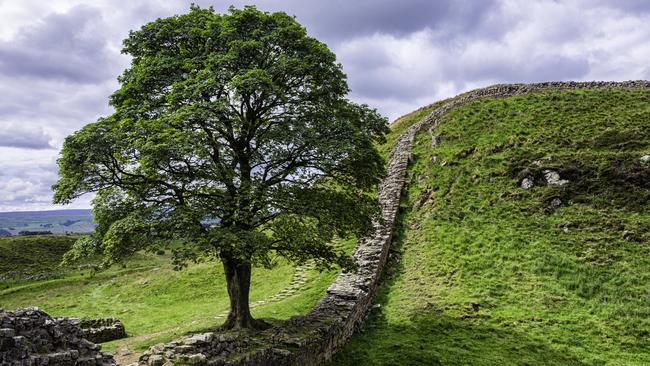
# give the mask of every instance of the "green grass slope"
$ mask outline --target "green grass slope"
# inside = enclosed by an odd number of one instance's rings
[[[104,344],[104,350],[113,351],[118,349],[136,351],[141,351],[154,344],[171,340],[185,334],[204,331],[219,326],[225,319],[229,304],[222,266],[218,261],[192,265],[181,271],[173,270],[169,255],[138,254],[126,262],[101,272],[79,269],[67,269],[62,277],[37,281],[0,281],[0,308],[11,309],[36,305],[53,316],[63,316],[93,318],[102,317],[116,317],[123,322],[130,337]],[[307,313],[322,297],[326,289],[337,275],[338,271],[319,272],[308,266],[296,268],[288,263],[280,261],[274,269],[254,268],[251,288],[252,315],[272,321]],[[21,270],[29,268],[30,272],[38,273],[62,269],[57,266],[73,239],[66,237],[47,236],[23,238],[0,238],[0,273],[6,269]]]
[[[76,237],[70,236],[35,236],[33,237],[10,237],[0,238],[0,276],[14,272],[19,272],[22,274],[34,274],[59,270],[58,266],[64,253],[68,251],[76,239]]]
[[[431,137],[426,130],[417,136],[393,251],[384,282],[364,332],[354,338],[333,362],[338,365],[650,365],[650,164],[639,159],[650,152],[650,90],[590,91],[586,90],[547,92],[501,99],[478,101],[448,113],[433,133],[441,138],[437,147],[431,148]],[[543,171],[552,168],[570,183],[561,186],[543,184]],[[537,185],[527,190],[519,186],[523,178],[531,176]],[[419,114],[400,121],[400,131],[417,120]]]

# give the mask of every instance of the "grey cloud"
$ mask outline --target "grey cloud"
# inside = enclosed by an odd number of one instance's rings
[[[13,155],[13,162],[2,164],[3,169],[0,173],[0,211],[29,210],[72,208],[86,208],[90,206],[90,200],[95,196],[91,195],[85,195],[72,204],[64,206],[52,204],[53,194],[51,187],[57,179],[57,168],[53,158],[47,157],[47,153],[43,151],[37,151],[30,157],[26,154],[17,154],[7,149],[0,148],[0,156]]]
[[[641,12],[645,13],[650,12],[650,2],[646,0],[600,0],[592,1],[594,0],[585,1],[585,6],[596,5],[608,8],[621,10],[622,11],[634,13]]]
[[[50,149],[54,147],[51,144],[52,137],[39,127],[20,126],[12,123],[0,125],[0,147],[11,147],[27,149],[33,149],[37,150],[44,149]]]
[[[21,110],[19,105],[11,104],[1,104],[0,107],[0,116],[7,115],[12,115],[17,113]],[[7,103],[6,101],[3,103]]]
[[[21,28],[17,34],[12,40],[0,42],[0,72],[7,76],[63,80],[76,83],[92,83],[116,76],[113,64],[114,57],[107,48],[107,41],[101,29],[104,25],[101,10],[87,6],[76,6],[66,13],[61,14],[55,13],[47,16],[35,24]]]
[[[27,161],[17,165],[13,165],[3,166],[4,171],[0,179],[0,191],[2,194],[0,197],[0,209],[14,209],[16,208],[46,206],[50,205],[52,201],[52,193],[50,187],[56,179],[56,171],[52,169],[53,165],[47,165]]]
[[[504,59],[500,60],[492,60],[488,62],[481,62],[474,66],[462,68],[457,70],[457,79],[461,79],[463,75],[465,80],[502,80],[510,82],[533,82],[552,81],[579,80],[583,78],[590,70],[588,61],[586,59],[574,58],[561,55],[553,55],[543,59],[537,59],[533,58],[520,61],[516,61]]]
[[[10,122],[22,126],[45,127],[56,137],[60,134],[65,135],[96,119],[100,115],[110,114],[111,110],[108,106],[107,97],[117,86],[117,82],[110,80],[103,83],[82,84],[64,83],[47,79],[18,79],[0,75],[0,124],[4,125]]]
[[[330,43],[335,43],[353,36],[369,35],[377,32],[396,35],[405,35],[424,28],[439,30],[448,35],[458,31],[468,32],[480,25],[481,19],[497,6],[497,0],[472,1],[468,0],[407,0],[403,1],[385,0],[342,0],[320,1],[280,0],[272,2],[260,2],[256,4],[259,9],[270,11],[283,11],[296,16],[298,21],[305,25],[310,33]],[[249,0],[238,0],[231,2],[238,7],[251,4]],[[210,1],[199,1],[199,5],[206,6],[212,5]],[[220,11],[225,11],[227,6],[216,7]]]
[[[403,79],[401,74],[390,72],[390,69],[376,68],[378,69],[371,70],[352,78],[349,84],[351,89],[355,94],[374,99],[390,98],[403,101],[408,100],[412,100],[420,96],[424,93],[431,89],[431,83],[428,79],[410,80]],[[380,108],[383,106],[375,106]]]

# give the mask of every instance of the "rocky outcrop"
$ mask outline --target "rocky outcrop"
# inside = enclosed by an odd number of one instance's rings
[[[88,340],[95,343],[101,343],[124,338],[127,336],[124,326],[118,319],[110,318],[106,318],[104,319],[82,319],[79,324]]]
[[[330,359],[362,325],[372,305],[372,300],[377,290],[392,239],[394,223],[397,218],[401,192],[405,181],[407,166],[411,156],[411,148],[416,134],[425,128],[434,128],[446,113],[455,108],[485,98],[502,98],[549,90],[632,88],[650,88],[650,81],[630,81],[626,82],[554,82],[534,84],[503,84],[476,90],[457,96],[405,131],[394,144],[388,165],[388,173],[378,188],[378,198],[382,208],[382,221],[376,223],[375,233],[371,236],[360,240],[353,255],[358,267],[354,272],[343,272],[328,290],[321,302],[306,316],[294,318],[280,325],[255,335],[222,335],[215,333],[207,333],[184,338],[167,344],[154,346],[141,357],[140,364],[162,365],[167,362],[175,362],[218,365],[317,365]]]
[[[99,366],[116,364],[111,354],[99,352],[102,347],[86,339],[77,319],[53,318],[37,308],[25,308],[11,312],[0,309],[0,365],[38,366],[43,365],[60,365]]]
[[[526,176],[520,183],[520,187],[524,189],[528,189],[532,188],[536,185],[535,182],[541,183],[544,185],[554,185],[561,186],[569,183],[569,181],[565,179],[561,179],[560,175],[557,171],[546,169],[539,173],[539,177],[531,175]]]

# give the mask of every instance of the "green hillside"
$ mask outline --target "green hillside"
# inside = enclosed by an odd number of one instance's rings
[[[61,270],[58,266],[64,253],[68,251],[76,239],[76,237],[68,236],[34,236],[32,237],[10,237],[0,238],[0,278],[7,277],[7,280],[28,275],[60,271]],[[3,279],[0,279],[0,284],[2,284]]]
[[[333,363],[345,365],[649,365],[650,357],[650,164],[641,158],[650,153],[650,90],[586,91],[550,92],[475,102],[448,113],[431,133],[438,137],[438,145],[432,148],[432,137],[426,129],[417,136],[393,252],[377,302],[363,333],[355,337]],[[394,136],[425,115],[432,106],[404,118],[396,126]],[[545,176],[557,173],[563,185],[550,185]],[[535,184],[527,190],[521,187],[523,180]]]
[[[333,362],[340,365],[650,365],[650,171],[650,163],[641,158],[650,154],[650,90],[586,91],[588,90],[541,93],[472,103],[448,113],[437,128],[417,135],[390,262],[374,308],[363,332],[355,337]],[[55,316],[116,317],[123,320],[130,338],[103,344],[108,351],[142,350],[150,345],[214,327],[222,322],[229,307],[221,265],[216,262],[193,265],[182,271],[173,271],[168,254],[140,254],[121,265],[98,273],[86,268],[60,269],[57,263],[74,238],[57,236],[0,238],[0,275],[14,271],[32,274],[62,271],[62,275],[42,280],[0,280],[0,309],[36,305]],[[271,270],[255,268],[252,287],[253,316],[274,320],[306,313],[315,305],[338,272],[317,273],[311,266],[296,268],[283,262]],[[399,135],[445,101],[420,109],[396,121],[387,144],[381,147],[385,155]],[[568,182],[549,185],[548,177]],[[524,181],[533,187],[521,188]]]
[[[87,268],[60,268],[58,264],[74,239],[63,236],[0,238],[0,274],[12,271],[32,273],[64,272],[60,275],[42,280],[0,280],[0,308],[11,309],[36,305],[53,316],[85,317],[89,318],[116,317],[123,322],[130,337],[104,344],[104,349],[110,351],[141,351],[156,343],[166,342],[185,334],[217,328],[225,319],[229,305],[222,265],[217,261],[192,265],[180,272],[173,269],[169,252],[160,255],[141,253],[121,264],[99,273]],[[308,312],[321,298],[325,290],[339,273],[335,270],[319,272],[308,264],[297,268],[281,260],[274,269],[254,268],[251,289],[252,315],[272,322]],[[126,363],[137,361],[137,354],[132,354]]]

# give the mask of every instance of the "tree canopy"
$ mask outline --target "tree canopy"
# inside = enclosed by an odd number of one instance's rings
[[[311,258],[323,266],[343,263],[346,257],[331,245],[333,238],[361,235],[372,230],[372,221],[378,212],[377,202],[370,193],[384,172],[384,162],[374,146],[387,132],[387,120],[366,105],[355,104],[346,99],[349,91],[342,68],[326,45],[307,35],[305,28],[285,13],[265,13],[253,7],[231,8],[227,14],[192,6],[188,14],[159,19],[129,33],[122,52],[132,56],[131,66],[119,77],[120,87],[109,99],[115,112],[88,125],[66,139],[58,162],[60,178],[54,186],[54,202],[67,203],[86,193],[97,192],[92,206],[98,227],[92,236],[76,244],[68,259],[90,253],[102,253],[108,265],[141,250],[173,241],[175,259],[180,266],[185,260],[215,257],[223,261],[232,305],[226,327],[255,327],[248,311],[248,290],[251,264],[271,265],[276,254],[299,263]]]

